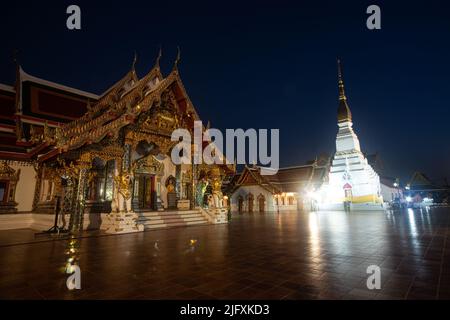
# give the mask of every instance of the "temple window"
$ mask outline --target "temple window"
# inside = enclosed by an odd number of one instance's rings
[[[0,202],[6,202],[7,194],[7,187],[8,185],[6,181],[0,181]]]
[[[288,199],[288,204],[290,205],[294,205],[294,197],[293,196],[289,196]]]

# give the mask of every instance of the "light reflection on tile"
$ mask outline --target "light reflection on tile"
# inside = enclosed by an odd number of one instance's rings
[[[433,208],[399,212],[333,212],[245,214],[234,215],[230,224],[170,229],[116,236],[95,236],[78,239],[72,253],[67,240],[38,242],[16,245],[0,245],[0,298],[7,299],[35,298],[40,299],[243,299],[407,299],[450,298],[450,254],[449,243],[450,208]],[[67,262],[70,252],[81,268],[83,289],[79,291],[68,291],[65,284],[68,275],[61,271]],[[370,291],[365,286],[367,265],[375,264],[381,267],[382,290]],[[14,234],[0,231],[0,240],[13,236],[17,242],[31,241],[31,235],[23,230]]]

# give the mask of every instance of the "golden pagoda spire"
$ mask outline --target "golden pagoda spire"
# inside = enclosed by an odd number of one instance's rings
[[[339,58],[337,58],[338,76],[339,99],[338,116],[338,122],[352,121],[352,115],[349,107],[347,102],[347,98],[345,94],[343,76],[341,61]]]
[[[339,97],[339,100],[346,100],[346,96],[345,94],[343,77],[342,70],[341,61],[338,57],[337,59],[338,75]]]

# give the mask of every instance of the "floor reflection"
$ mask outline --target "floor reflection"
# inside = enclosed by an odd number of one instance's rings
[[[417,237],[418,233],[417,234],[417,229],[415,221],[415,217],[414,212],[412,208],[408,208],[407,210],[408,214],[408,221],[409,225],[410,235],[414,237]]]
[[[181,228],[115,236],[100,236],[62,241],[49,241],[29,244],[0,246],[0,298],[75,299],[304,299],[371,299],[386,298],[401,299],[450,298],[450,260],[449,243],[450,208],[431,208],[389,212],[294,212],[234,215],[230,224]],[[68,291],[66,285],[67,269],[75,264],[81,266],[83,285],[81,290]],[[378,291],[368,290],[365,283],[367,278],[366,270],[369,265],[381,266],[382,289]]]
[[[74,272],[73,270],[73,266],[75,265],[79,265],[79,256],[80,240],[74,237],[71,237],[67,242],[67,249],[65,253],[66,257],[66,261],[63,270],[64,273],[70,274]]]
[[[314,256],[316,256],[320,255],[320,239],[319,228],[318,213],[314,212],[310,212],[309,215],[309,223],[310,239],[312,251]]]

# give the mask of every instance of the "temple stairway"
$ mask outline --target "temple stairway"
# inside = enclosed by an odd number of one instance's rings
[[[139,214],[138,223],[143,224],[145,229],[145,230],[149,230],[166,228],[186,226],[195,225],[202,225],[209,224],[208,220],[204,217],[200,211],[196,210],[186,210],[184,211],[172,211],[150,212],[140,212]]]

